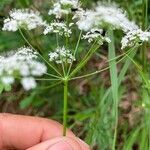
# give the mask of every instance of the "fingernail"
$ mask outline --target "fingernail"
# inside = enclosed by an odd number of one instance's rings
[[[79,142],[83,144],[85,147],[89,148],[89,145],[79,138],[77,138]]]
[[[72,149],[71,145],[64,141],[60,141],[62,142],[59,142],[49,147],[47,150],[73,150],[73,147]]]

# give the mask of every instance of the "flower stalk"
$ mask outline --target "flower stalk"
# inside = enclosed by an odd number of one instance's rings
[[[67,118],[68,104],[68,80],[69,79],[65,78],[63,83],[64,89],[64,100],[63,98],[64,102],[63,113],[63,136],[66,136],[67,126]]]

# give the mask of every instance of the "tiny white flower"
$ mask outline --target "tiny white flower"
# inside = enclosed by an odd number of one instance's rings
[[[35,79],[32,77],[25,77],[27,78],[23,78],[21,81],[23,88],[27,91],[28,91],[35,88],[37,85]]]
[[[1,77],[1,79],[2,83],[7,85],[15,83],[14,82],[14,77],[10,76],[5,76]]]
[[[121,42],[122,44],[122,49],[127,48],[125,47],[130,47],[134,46],[138,43],[146,42],[150,40],[150,32],[143,31],[140,29],[136,30],[134,30],[129,32],[123,37]]]
[[[21,65],[20,72],[21,76],[25,76],[23,77],[28,76],[30,75],[30,69],[28,65],[24,63]]]
[[[56,18],[60,18],[64,15],[66,15],[70,13],[72,13],[72,9],[80,9],[80,2],[79,4],[78,0],[57,0],[55,4],[54,2],[53,8],[49,10],[49,13],[47,14],[51,15],[55,15]]]
[[[39,62],[37,59],[37,53],[33,51],[33,50],[28,47],[24,47],[20,48],[14,52],[10,52],[10,54],[6,56],[2,57],[0,57],[0,76],[1,76],[3,81],[1,82],[13,82],[12,78],[3,78],[6,77],[19,77],[26,78],[30,76],[31,77],[36,76],[40,76],[44,75],[47,71],[47,68],[44,63]]]
[[[35,62],[32,62],[30,66],[31,74],[31,75],[36,76],[41,76],[47,72],[47,66],[46,68],[45,64],[42,64],[44,63],[33,61]]]
[[[67,6],[70,7],[68,6],[75,8],[77,8],[79,3],[78,0],[60,0],[60,4],[65,5],[63,6]]]
[[[137,29],[138,29],[138,27],[134,22],[130,21],[126,15],[126,14],[123,10],[119,8],[115,5],[113,5],[105,4],[105,5],[100,3],[94,10],[89,10],[83,11],[85,10],[77,11],[73,19],[78,18],[77,25],[80,30],[88,31],[92,29],[93,28],[106,28],[119,29],[123,30],[125,32],[131,31]]]
[[[53,61],[57,63],[57,64],[64,63],[70,63],[76,60],[75,59],[75,58],[69,49],[67,49],[64,47],[60,48],[62,47],[58,47],[54,52],[50,52],[49,55],[49,61]]]
[[[79,29],[84,31],[88,31],[93,28],[96,20],[95,19],[95,12],[94,12],[90,10],[85,11],[83,10],[79,10],[81,11],[77,11],[73,18],[74,19],[78,19],[77,23],[76,23]]]
[[[9,16],[10,17],[4,20],[4,25],[2,29],[2,30],[11,31],[16,31],[20,28],[25,28],[23,29],[31,30],[43,25],[44,22],[39,12],[27,9],[15,9],[11,11],[10,11]]]
[[[60,35],[64,35],[69,37],[70,36],[72,32],[71,29],[69,29],[65,23],[61,22],[55,22],[57,21],[53,22],[49,25],[47,24],[45,24],[45,28],[43,34],[44,32],[44,36],[45,35],[49,33],[58,33]]]
[[[109,44],[110,40],[108,37],[106,37],[102,36],[103,30],[101,29],[95,29],[97,28],[93,29],[95,28],[92,29],[84,35],[83,34],[83,39],[87,39],[89,43],[96,41],[101,45],[102,45],[104,41],[108,42]]]

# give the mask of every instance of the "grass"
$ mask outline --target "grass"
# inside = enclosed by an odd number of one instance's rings
[[[109,63],[110,67],[110,71],[111,85],[111,89],[113,101],[113,107],[112,111],[115,122],[114,137],[112,146],[112,150],[115,150],[116,141],[117,137],[118,119],[118,106],[119,102],[118,93],[118,80],[117,65],[116,60],[114,60]],[[108,37],[110,38],[111,42],[110,41],[108,50],[109,51],[108,56],[109,59],[114,59],[116,56],[115,48],[115,44],[113,30],[110,29],[108,32]]]

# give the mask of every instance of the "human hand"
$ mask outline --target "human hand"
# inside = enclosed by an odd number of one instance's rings
[[[67,136],[65,137],[62,136],[62,132],[63,128],[62,125],[55,121],[47,119],[42,118],[25,116],[8,114],[0,114],[0,150],[52,150],[90,150],[89,146],[78,138],[69,130],[67,132]]]

